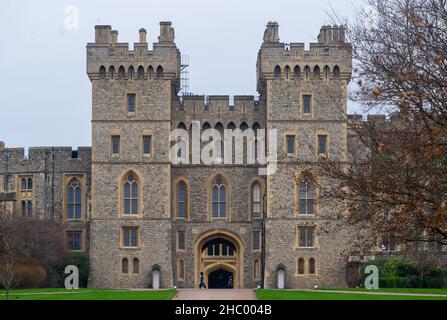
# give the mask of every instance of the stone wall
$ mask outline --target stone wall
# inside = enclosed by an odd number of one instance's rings
[[[0,151],[0,179],[3,193],[15,193],[15,201],[9,201],[7,213],[22,216],[21,203],[23,194],[21,190],[20,181],[21,177],[32,178],[33,184],[32,192],[26,194],[26,200],[32,201],[33,207],[33,217],[44,219],[54,219],[63,223],[66,230],[82,230],[85,238],[83,250],[88,252],[89,248],[88,233],[88,224],[90,216],[91,168],[91,148],[83,147],[73,150],[69,147],[41,147],[37,148],[30,148],[26,157],[24,148],[6,148]],[[73,176],[81,177],[82,183],[82,216],[80,221],[68,221],[66,214],[66,201],[67,193],[66,187],[67,179]]]
[[[263,283],[269,288],[276,288],[276,270],[280,266],[286,269],[286,288],[340,287],[345,285],[345,266],[351,250],[351,238],[356,230],[341,225],[337,219],[339,208],[335,203],[317,203],[316,215],[299,216],[299,182],[306,172],[323,184],[316,168],[317,135],[328,135],[328,157],[338,161],[352,160],[350,153],[356,153],[355,136],[348,129],[346,93],[352,70],[350,45],[344,42],[344,28],[322,27],[318,43],[312,43],[307,51],[302,43],[280,43],[277,23],[269,23],[258,55],[257,70],[259,98],[248,96],[192,96],[178,97],[180,81],[180,52],[174,43],[174,33],[170,23],[161,22],[159,39],[149,51],[146,30],[141,29],[138,42],[131,51],[128,44],[118,42],[118,33],[109,26],[95,26],[95,41],[87,45],[87,73],[92,83],[92,148],[80,148],[76,159],[72,158],[72,148],[31,148],[27,160],[22,149],[6,149],[0,143],[0,201],[11,212],[21,198],[17,183],[20,176],[31,176],[34,180],[33,200],[36,216],[60,219],[67,224],[67,229],[85,230],[86,250],[90,253],[92,266],[89,287],[113,287],[146,288],[152,286],[152,269],[156,264],[161,270],[161,287],[166,288],[174,286],[189,288],[198,286],[197,252],[198,244],[208,233],[219,232],[233,236],[243,253],[239,271],[243,288],[254,288]],[[274,175],[267,177],[259,176],[258,165],[223,165],[205,166],[201,164],[171,165],[169,134],[182,123],[189,130],[193,121],[206,122],[213,128],[220,123],[225,129],[233,125],[237,128],[258,126],[278,131],[278,168]],[[83,220],[79,222],[65,221],[65,184],[71,176],[81,176],[85,185]],[[227,218],[220,220],[212,219],[210,211],[210,192],[213,179],[217,175],[224,177],[229,195]],[[123,179],[130,171],[138,178],[140,214],[129,217],[122,214],[122,191]],[[180,178],[187,184],[189,216],[185,219],[177,219],[175,213],[175,188]],[[253,219],[250,215],[250,189],[254,181],[262,183],[262,219]],[[139,227],[140,245],[135,249],[122,248],[121,227]],[[302,226],[315,226],[315,246],[311,248],[298,248],[297,229]],[[297,274],[298,258],[305,258],[307,271],[310,257],[316,260],[316,274]],[[253,231],[263,233],[265,227],[263,250],[253,250]],[[296,152],[293,156],[285,152],[286,135],[295,135]],[[152,151],[149,156],[142,153],[142,135],[152,136]],[[265,271],[264,279],[254,279],[254,261],[263,262],[263,254]],[[120,155],[111,155],[111,135],[120,135]],[[178,230],[186,233],[186,249],[178,251],[176,244]],[[312,95],[311,114],[305,114],[303,110],[303,95]],[[135,112],[127,112],[128,93],[136,96]],[[185,279],[179,279],[177,265],[181,258],[185,263]],[[124,258],[129,259],[129,273],[123,274],[121,264]],[[139,273],[133,275],[132,266],[135,257],[139,262]]]

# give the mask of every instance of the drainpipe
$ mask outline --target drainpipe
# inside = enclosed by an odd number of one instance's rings
[[[52,202],[51,209],[51,220],[54,220],[54,216],[55,210],[54,211],[55,203],[55,185],[54,187],[55,180],[55,176],[54,178],[55,172],[55,155],[54,157],[55,148],[53,147],[51,147],[51,151],[52,167],[52,171],[51,175],[52,179],[51,180],[51,204]]]
[[[266,238],[265,234],[266,230],[266,221],[267,217],[266,212],[266,202],[267,196],[268,195],[264,194],[263,199],[263,218],[264,216],[262,223],[262,248],[261,269],[261,288],[264,289],[265,287],[265,270],[266,250]]]

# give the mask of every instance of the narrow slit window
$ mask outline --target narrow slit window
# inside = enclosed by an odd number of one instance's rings
[[[119,155],[120,151],[120,136],[115,136],[117,135],[113,136],[112,135],[111,141],[112,139],[112,154],[115,155]]]
[[[310,95],[304,95],[303,98],[303,111],[305,114],[309,114],[311,113],[312,103],[312,96]]]
[[[152,137],[150,136],[143,136],[143,153],[146,155],[150,155],[152,152]]]
[[[325,135],[322,135],[318,136],[318,150],[320,155],[324,155],[327,154],[327,136]]]
[[[136,107],[136,95],[134,94],[128,94],[127,96],[128,108],[128,112],[131,113],[135,113]]]
[[[295,136],[291,135],[289,135],[286,137],[287,149],[287,153],[290,154],[295,154]]]

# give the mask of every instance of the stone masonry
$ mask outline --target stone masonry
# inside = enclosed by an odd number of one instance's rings
[[[231,275],[231,284],[238,288],[277,287],[278,272],[284,272],[285,288],[340,287],[346,286],[345,269],[349,256],[355,248],[351,248],[352,230],[348,227],[336,227],[337,204],[318,203],[318,190],[314,196],[314,212],[309,215],[300,214],[300,186],[305,176],[321,182],[315,165],[321,155],[317,152],[320,136],[326,137],[326,156],[339,161],[348,161],[355,152],[349,142],[347,103],[347,87],[351,79],[352,63],[349,44],[345,42],[345,31],[342,27],[322,26],[317,43],[311,43],[308,51],[303,43],[280,43],[277,23],[268,23],[257,61],[258,96],[180,96],[181,54],[175,43],[175,34],[170,22],[161,22],[159,38],[149,50],[146,29],[139,29],[139,42],[129,51],[129,44],[118,42],[118,32],[105,25],[95,26],[95,41],[86,45],[87,73],[92,85],[92,147],[75,150],[68,148],[31,148],[26,158],[23,149],[7,148],[0,142],[0,204],[8,213],[20,212],[22,201],[32,201],[34,217],[63,220],[67,230],[80,230],[84,236],[81,250],[90,254],[91,272],[89,283],[90,287],[147,288],[154,286],[153,275],[160,271],[160,287],[198,288],[202,271],[207,285],[213,285],[213,278]],[[178,128],[190,130],[196,120],[203,129],[275,129],[278,133],[278,161],[276,173],[267,177],[259,175],[260,164],[207,165],[203,164],[173,164],[170,160],[170,132]],[[73,176],[80,179],[82,190],[82,218],[77,220],[67,220],[67,184]],[[213,215],[214,185],[221,180],[225,187],[225,216],[217,218]],[[126,197],[125,184],[128,179],[136,179],[138,192],[135,214],[126,214]],[[313,244],[305,247],[300,244],[300,230],[304,227],[313,229]],[[259,216],[254,216],[253,187],[256,183],[260,187]],[[179,214],[179,184],[186,187],[183,202],[186,212],[184,216]],[[21,178],[33,178],[33,190],[21,190]],[[135,230],[135,245],[127,245],[126,230]],[[150,137],[150,151],[144,152],[145,137]],[[292,153],[288,149],[289,137],[293,137],[294,149]]]

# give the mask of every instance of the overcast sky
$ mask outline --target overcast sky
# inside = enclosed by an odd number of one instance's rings
[[[148,42],[152,43],[159,35],[159,21],[172,21],[176,34],[176,43],[182,54],[190,56],[190,91],[197,94],[256,95],[256,60],[266,23],[270,21],[278,21],[280,39],[284,42],[315,42],[321,25],[330,23],[327,12],[335,9],[341,16],[352,17],[358,1],[348,0],[175,0],[73,0],[69,1],[61,0],[2,0],[0,14],[0,89],[0,138],[9,147],[52,146],[91,146],[91,85],[86,73],[86,42],[94,42],[94,24],[108,24],[119,31],[119,41],[133,43],[138,41],[138,31],[142,26],[148,30]],[[66,29],[67,15],[64,10],[72,4],[79,9],[79,29]]]

